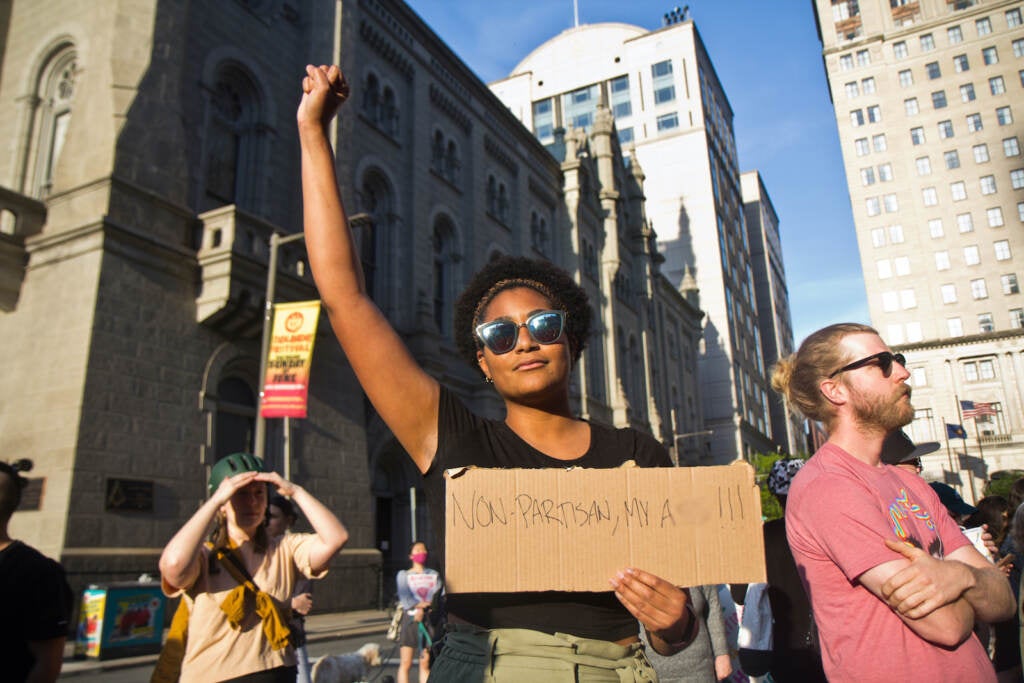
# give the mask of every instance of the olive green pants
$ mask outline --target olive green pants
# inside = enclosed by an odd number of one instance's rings
[[[656,673],[644,654],[643,645],[639,643],[624,646],[606,641],[586,639],[564,634],[553,635],[525,629],[494,629],[489,631],[458,625],[445,636],[443,649],[431,668],[430,675],[431,683],[457,682],[468,683],[657,683]]]

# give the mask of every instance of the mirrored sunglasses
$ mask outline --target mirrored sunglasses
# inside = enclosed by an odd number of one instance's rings
[[[903,354],[884,351],[861,359],[853,362],[834,371],[828,377],[830,379],[841,373],[876,363],[882,371],[884,377],[890,377],[894,361],[902,366],[906,367],[906,361]]]
[[[514,349],[517,343],[520,328],[525,327],[531,339],[540,344],[552,344],[557,342],[562,336],[564,329],[564,321],[565,315],[563,311],[548,310],[535,313],[529,316],[524,323],[519,324],[507,319],[501,319],[481,324],[476,327],[476,334],[479,340],[493,353],[497,355],[507,353]]]

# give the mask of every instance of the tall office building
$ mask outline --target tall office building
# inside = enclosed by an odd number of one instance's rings
[[[561,129],[591,128],[599,101],[607,104],[614,117],[622,146],[632,147],[644,170],[647,213],[666,260],[661,269],[676,287],[695,281],[706,318],[700,366],[704,420],[712,435],[693,435],[708,446],[702,463],[719,463],[776,448],[770,425],[765,367],[774,359],[766,359],[756,316],[755,280],[745,219],[730,105],[694,22],[683,19],[653,31],[626,24],[585,25],[566,30],[532,51],[507,78],[490,84],[491,88],[544,144],[554,144]]]
[[[977,480],[1020,463],[1024,442],[1020,380],[1024,378],[1024,304],[1018,280],[1024,255],[1024,134],[1024,32],[1022,3],[995,0],[845,1],[815,0],[816,17],[840,136],[872,322],[889,344],[906,353],[917,415],[909,430],[914,440],[945,440],[945,423],[964,424],[970,439],[932,457],[931,473],[962,483],[966,493],[978,493]],[[963,400],[982,406],[977,416]]]

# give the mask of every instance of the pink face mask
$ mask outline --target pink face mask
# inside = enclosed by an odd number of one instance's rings
[[[427,556],[427,552],[420,552],[411,554],[411,558],[415,563],[422,564],[426,562]]]

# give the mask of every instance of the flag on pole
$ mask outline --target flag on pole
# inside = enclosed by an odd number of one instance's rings
[[[959,424],[952,424],[946,423],[947,438],[955,438],[966,439],[966,432],[963,426]]]
[[[996,412],[991,403],[984,403],[965,400],[961,400],[960,404],[963,418],[983,416],[988,415],[995,416]]]

